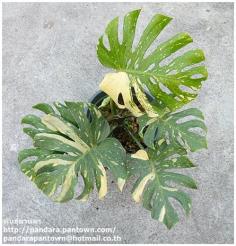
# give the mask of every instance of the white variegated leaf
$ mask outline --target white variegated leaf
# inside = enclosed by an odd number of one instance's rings
[[[143,138],[145,144],[149,147],[154,149],[163,142],[166,141],[170,143],[174,143],[182,145],[184,148],[193,152],[203,148],[207,148],[207,144],[206,137],[207,128],[203,121],[204,118],[202,112],[198,109],[194,108],[190,108],[176,113],[168,114],[160,118],[151,118],[146,115],[141,116],[138,119],[140,134]],[[190,119],[187,117],[191,117]]]
[[[171,172],[168,170],[174,169],[195,167],[194,166],[191,161],[187,158],[185,150],[181,146],[172,144],[173,145],[168,145],[164,141],[160,146],[160,151],[148,149],[147,151],[143,150],[140,150],[136,153],[132,155],[129,161],[129,169],[130,175],[139,176],[132,190],[132,196],[135,202],[141,202],[145,208],[151,211],[152,218],[156,219],[165,224],[170,229],[179,219],[171,202],[170,198],[177,200],[181,205],[187,214],[189,214],[191,206],[191,199],[185,192],[181,191],[180,186],[183,186],[189,188],[196,189],[196,185],[193,179],[185,175],[177,173]]]
[[[172,18],[161,14],[155,14],[144,30],[135,48],[134,42],[138,19],[141,10],[139,9],[130,12],[125,15],[123,22],[122,40],[120,42],[118,33],[119,20],[118,16],[110,22],[107,26],[104,34],[99,39],[97,46],[97,53],[99,61],[105,66],[114,69],[115,73],[106,75],[100,86],[100,88],[112,98],[120,108],[127,107],[136,117],[145,112],[151,117],[160,117],[166,113],[171,112],[180,108],[194,99],[195,99],[203,81],[207,79],[207,70],[205,66],[201,64],[205,59],[203,51],[199,49],[190,50],[172,59],[163,65],[167,59],[193,41],[188,33],[179,33],[168,40],[155,46],[154,42],[165,27],[171,22]],[[136,104],[135,105],[133,96],[130,89],[134,88],[134,93],[143,109],[141,113]],[[147,99],[144,92],[146,88],[155,100],[150,103]],[[118,96],[123,97],[124,105],[121,105],[118,101]],[[107,37],[108,43],[104,44]],[[149,52],[151,48],[153,51]]]
[[[45,103],[36,105],[33,107],[47,114],[41,117],[30,115],[23,118],[22,123],[33,126],[27,130],[33,139],[35,148],[22,150],[19,154],[18,158],[21,166],[21,170],[47,195],[57,202],[64,202],[70,200],[75,197],[79,173],[82,177],[84,182],[84,187],[80,195],[78,194],[77,199],[83,201],[87,200],[94,187],[95,182],[98,190],[99,199],[102,199],[107,194],[107,176],[105,167],[111,171],[117,182],[118,187],[122,190],[124,184],[127,176],[125,161],[126,154],[122,146],[116,139],[107,137],[110,133],[110,127],[99,111],[91,104],[72,102],[66,102],[65,104],[55,103],[55,109],[51,106]]]

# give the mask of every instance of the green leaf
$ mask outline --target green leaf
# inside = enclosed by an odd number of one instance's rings
[[[105,97],[102,101],[101,105],[98,107],[99,109],[107,106],[108,104],[109,106],[110,101],[110,97],[108,96],[109,97]]]
[[[168,171],[169,169],[190,168],[194,167],[191,161],[187,158],[185,150],[178,145],[171,144],[169,145],[164,141],[160,146],[160,151],[149,149],[147,151],[141,150],[132,155],[128,162],[130,175],[139,176],[132,190],[132,197],[137,202],[141,202],[145,208],[151,211],[152,218],[158,220],[166,225],[169,229],[175,225],[179,220],[178,216],[171,202],[170,198],[172,198],[179,202],[187,215],[189,214],[191,206],[191,200],[187,193],[180,190],[181,186],[188,188],[196,189],[197,187],[195,181],[191,178],[185,175]]]
[[[46,114],[55,113],[55,112],[52,106],[48,104],[44,103],[40,103],[38,104],[33,106],[34,109],[37,109],[45,113]]]
[[[205,67],[200,63],[205,60],[204,54],[202,50],[198,49],[188,51],[180,55],[163,65],[162,63],[166,61],[165,59],[170,57],[194,40],[186,33],[179,33],[168,40],[154,47],[154,42],[163,29],[169,24],[172,18],[157,13],[151,20],[145,29],[136,47],[133,44],[137,22],[141,10],[136,10],[126,14],[123,23],[123,37],[120,43],[118,36],[118,17],[114,19],[108,24],[104,34],[99,39],[97,47],[97,55],[99,60],[104,66],[115,69],[117,73],[112,75],[108,74],[101,83],[100,88],[110,96],[116,103],[121,108],[125,106],[136,116],[140,116],[143,111],[137,110],[131,90],[133,88],[137,98],[143,109],[150,116],[157,115],[161,116],[168,112],[176,110],[193,100],[197,96],[197,92],[201,87],[202,81],[206,80],[208,75]],[[145,87],[156,100],[150,105],[144,93]],[[119,95],[123,96],[124,105],[121,105],[118,101]],[[104,41],[107,36],[108,42],[107,46]],[[155,49],[151,52],[148,51],[153,47]],[[113,82],[116,80],[121,82]]]
[[[144,137],[144,142],[147,146],[154,149],[156,144],[158,145],[165,141],[172,143],[176,143],[181,145],[185,148],[193,152],[203,148],[207,148],[206,134],[207,128],[203,121],[204,117],[201,111],[195,108],[191,108],[177,113],[168,114],[161,118],[150,118],[146,115],[141,116],[138,120],[140,128],[140,135]],[[190,119],[186,117],[192,117]]]
[[[26,174],[44,193],[55,201],[60,202],[65,202],[74,198],[77,192],[78,178],[79,174],[83,177],[84,184],[81,194],[77,194],[77,199],[83,201],[87,200],[94,187],[95,182],[98,190],[99,199],[102,199],[107,194],[107,177],[105,167],[110,170],[117,182],[121,191],[127,177],[127,173],[125,164],[126,154],[119,141],[113,138],[107,138],[110,133],[110,128],[108,123],[94,105],[90,104],[75,102],[65,102],[65,104],[55,103],[55,109],[51,106],[47,104],[39,104],[33,107],[47,113],[40,118],[33,115],[29,115],[23,118],[22,123],[29,124],[35,128],[24,128],[29,135],[33,138],[34,148],[22,150],[18,156],[22,172]]]

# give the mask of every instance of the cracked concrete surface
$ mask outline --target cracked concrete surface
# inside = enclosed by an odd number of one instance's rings
[[[233,81],[233,3],[86,3],[3,3],[3,219],[41,219],[41,226],[56,227],[116,227],[115,234],[121,237],[123,243],[233,243]],[[198,182],[199,189],[191,193],[193,204],[192,214],[187,219],[180,210],[180,222],[170,232],[161,224],[151,219],[149,213],[130,199],[131,184],[127,185],[123,194],[119,193],[115,184],[111,183],[109,187],[109,192],[104,201],[99,201],[95,192],[87,203],[80,204],[76,200],[65,204],[57,204],[52,202],[45,196],[20,172],[17,160],[17,152],[24,147],[29,147],[31,143],[28,137],[22,133],[20,122],[21,117],[28,113],[33,113],[31,106],[39,102],[48,102],[68,100],[76,100],[87,101],[98,89],[98,85],[107,70],[100,65],[96,57],[96,43],[109,20],[118,15],[122,15],[129,11],[140,7],[144,8],[139,20],[138,35],[154,13],[159,12],[175,17],[171,24],[161,33],[159,41],[163,41],[178,32],[185,31],[190,33],[194,40],[194,44],[188,47],[200,47],[205,51],[209,73],[209,78],[204,84],[196,101],[190,106],[197,106],[204,112],[206,123],[208,127],[208,149],[192,155],[192,159],[198,164],[198,168],[189,172]]]

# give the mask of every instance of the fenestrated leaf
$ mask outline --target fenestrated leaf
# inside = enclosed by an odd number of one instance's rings
[[[165,140],[171,143],[177,143],[183,146],[183,147],[192,151],[196,151],[203,148],[207,148],[206,135],[207,128],[203,121],[204,117],[201,111],[195,108],[191,108],[177,113],[168,114],[161,118],[151,118],[146,115],[139,117],[138,120],[140,128],[140,135],[144,137],[145,144],[151,148],[155,148],[155,144],[161,144]],[[190,119],[185,117],[192,117]],[[143,132],[145,128],[145,134]]]
[[[168,112],[176,110],[194,99],[197,95],[198,88],[200,89],[202,81],[207,80],[207,72],[206,67],[200,64],[205,58],[202,50],[198,49],[188,51],[173,59],[165,65],[161,64],[169,57],[193,41],[188,33],[179,33],[165,42],[160,44],[155,47],[153,52],[148,52],[153,43],[164,28],[168,25],[172,18],[159,14],[155,15],[145,29],[136,47],[133,44],[137,22],[141,10],[135,10],[125,15],[123,23],[123,39],[119,43],[118,32],[118,17],[114,19],[108,24],[104,35],[100,37],[97,47],[97,54],[99,60],[104,66],[115,69],[117,73],[111,75],[107,75],[99,87],[110,96],[117,104],[121,108],[125,106],[136,116],[140,116],[140,111],[134,103],[134,99],[131,93],[131,88],[134,89],[136,96],[143,108],[149,116],[162,115]],[[143,90],[147,87],[152,96],[156,99],[151,106],[146,97]],[[121,105],[118,101],[118,95],[122,95],[125,105]],[[104,40],[106,36],[108,40],[108,46],[105,45]],[[120,80],[114,88],[114,80]]]
[[[170,146],[164,141],[160,146],[160,151],[148,149],[148,151],[140,150],[136,153],[132,155],[129,161],[129,169],[130,175],[139,176],[132,190],[132,197],[137,202],[141,202],[145,208],[151,211],[152,218],[156,219],[165,224],[169,229],[180,220],[171,202],[170,198],[177,200],[183,208],[187,215],[189,214],[191,206],[191,199],[186,193],[180,190],[181,185],[188,188],[197,189],[196,184],[193,179],[185,175],[168,171],[171,169],[188,168],[195,167],[186,155],[186,150],[179,145],[170,144]]]
[[[47,104],[39,104],[34,107],[46,113],[50,113],[41,117],[30,115],[23,118],[22,123],[28,124],[35,128],[26,128],[28,132],[32,132],[32,136],[35,148],[22,150],[19,154],[18,158],[21,166],[21,170],[47,195],[57,202],[64,202],[70,200],[75,196],[78,179],[80,173],[84,182],[84,187],[82,193],[76,198],[82,201],[87,200],[96,183],[100,200],[107,194],[107,180],[105,166],[111,171],[117,182],[119,189],[122,190],[125,181],[127,177],[125,162],[126,155],[124,149],[116,139],[107,137],[110,133],[110,127],[99,111],[91,104],[71,102],[66,102],[65,104],[55,103],[56,109]]]

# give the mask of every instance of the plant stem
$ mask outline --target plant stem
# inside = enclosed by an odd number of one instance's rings
[[[116,106],[113,100],[111,98],[110,101],[110,107],[112,115],[116,115],[117,111],[116,113]]]
[[[143,145],[142,145],[134,135],[128,128],[129,127],[124,126],[124,127],[127,132],[132,138],[139,147],[140,149],[144,149]]]

